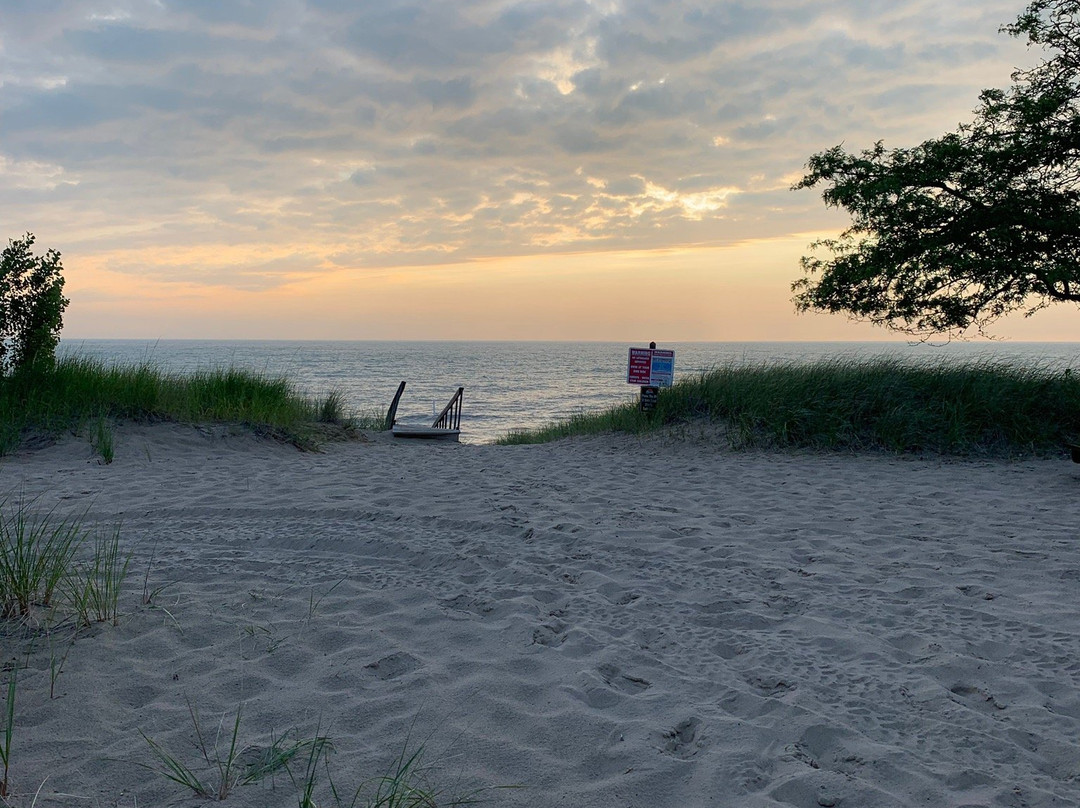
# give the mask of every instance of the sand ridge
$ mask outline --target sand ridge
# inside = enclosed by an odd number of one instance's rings
[[[307,453],[230,430],[128,425],[117,435],[116,462],[104,466],[78,439],[0,461],[0,493],[36,497],[35,508],[87,509],[88,523],[122,524],[122,539],[136,554],[122,623],[77,641],[58,681],[62,698],[48,699],[47,659],[33,661],[21,682],[11,769],[24,795],[47,777],[38,804],[116,806],[200,803],[132,762],[151,762],[141,731],[194,761],[187,701],[213,719],[244,705],[242,735],[263,743],[270,732],[324,730],[335,739],[334,772],[346,785],[383,772],[407,736],[427,740],[448,785],[520,784],[522,788],[488,794],[494,806],[1065,806],[1080,803],[1080,578],[1078,472],[1067,461],[954,461],[730,451],[722,444],[675,438],[604,437],[528,447],[440,446],[382,438]],[[295,805],[296,792],[278,778],[277,784],[238,788],[227,801],[240,806]],[[140,605],[137,591],[151,555],[150,585],[165,585],[153,609]]]

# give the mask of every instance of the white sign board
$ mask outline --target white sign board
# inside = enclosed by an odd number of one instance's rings
[[[642,386],[669,387],[673,385],[674,367],[674,350],[669,350],[642,348],[630,348],[629,353],[627,371],[627,383]]]

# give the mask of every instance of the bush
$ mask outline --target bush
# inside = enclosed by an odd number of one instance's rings
[[[804,364],[723,365],[697,377],[686,378],[661,391],[656,409],[647,417],[632,403],[596,413],[587,413],[541,429],[509,434],[499,443],[536,443],[571,436],[612,432],[641,433],[662,428],[710,421],[723,426],[730,445],[852,451],[927,452],[950,455],[1057,455],[1080,434],[1080,376],[1049,366],[1023,366],[985,360],[965,364],[907,363],[891,359],[862,361],[843,358]]]
[[[12,240],[0,255],[0,376],[53,365],[62,323],[62,314],[69,301],[62,294],[64,282],[59,252],[50,249],[42,256],[34,256],[31,249],[35,240],[33,234],[27,233],[22,239]]]

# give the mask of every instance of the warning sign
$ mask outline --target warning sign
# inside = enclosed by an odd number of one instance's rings
[[[647,348],[629,348],[627,383],[642,386],[649,386],[651,382],[652,350]]]
[[[669,387],[673,384],[674,366],[674,351],[648,348],[630,348],[629,352],[627,376],[627,383],[640,386]]]

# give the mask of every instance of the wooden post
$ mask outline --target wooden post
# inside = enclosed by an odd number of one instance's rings
[[[640,386],[640,397],[639,406],[641,411],[645,413],[651,413],[655,408],[658,400],[659,388],[655,386]],[[649,345],[650,350],[656,350],[656,344],[653,340]]]
[[[396,412],[401,397],[406,385],[406,381],[401,381],[390,406],[385,421],[385,430],[392,430],[396,419]]]

